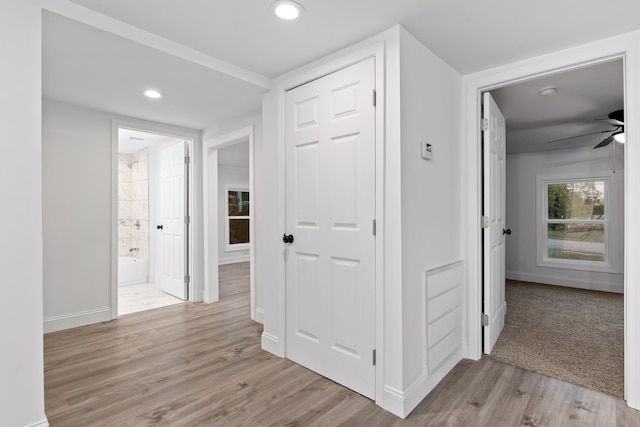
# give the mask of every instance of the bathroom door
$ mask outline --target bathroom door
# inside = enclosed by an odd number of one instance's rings
[[[155,227],[160,235],[159,244],[159,261],[160,265],[156,267],[158,284],[161,290],[183,300],[188,300],[188,253],[187,248],[188,206],[187,202],[188,186],[188,145],[184,140],[162,148],[160,152],[160,223]]]

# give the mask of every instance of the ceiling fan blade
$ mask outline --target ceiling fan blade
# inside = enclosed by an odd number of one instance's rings
[[[597,119],[595,120],[600,121],[608,124],[614,126],[624,126],[624,122],[621,121],[617,119],[613,119],[609,118],[610,119]]]
[[[615,140],[613,136],[610,136],[606,138],[594,147],[594,149],[595,149],[607,146],[608,145]]]
[[[616,130],[604,130],[606,131],[601,131],[589,133],[584,134],[565,138],[549,141],[547,142],[550,143],[554,143],[563,141],[582,137],[592,135],[604,133],[611,133],[615,131]]]

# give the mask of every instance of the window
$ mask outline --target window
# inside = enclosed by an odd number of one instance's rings
[[[545,179],[538,176],[538,193],[540,205],[538,227],[538,265],[562,268],[593,270],[607,270],[610,265],[609,242],[611,216],[609,198],[609,177],[600,177],[561,179]]]
[[[228,250],[241,250],[249,248],[250,200],[250,195],[248,189],[236,188],[229,188],[227,191],[227,217],[226,226],[227,246]]]

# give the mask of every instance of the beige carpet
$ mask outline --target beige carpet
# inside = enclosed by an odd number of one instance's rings
[[[620,397],[623,396],[624,339],[623,294],[590,291],[524,282],[507,281],[506,290],[507,312],[505,327],[491,354],[492,358],[548,376]]]

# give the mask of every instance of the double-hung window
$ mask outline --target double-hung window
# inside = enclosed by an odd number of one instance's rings
[[[227,188],[227,207],[226,230],[226,242],[227,250],[243,250],[249,248],[250,213],[250,194],[247,188]]]
[[[548,267],[604,271],[609,270],[611,265],[610,238],[612,234],[611,225],[610,180],[608,176],[599,176],[595,177],[567,178],[552,178],[538,177],[538,265]]]

